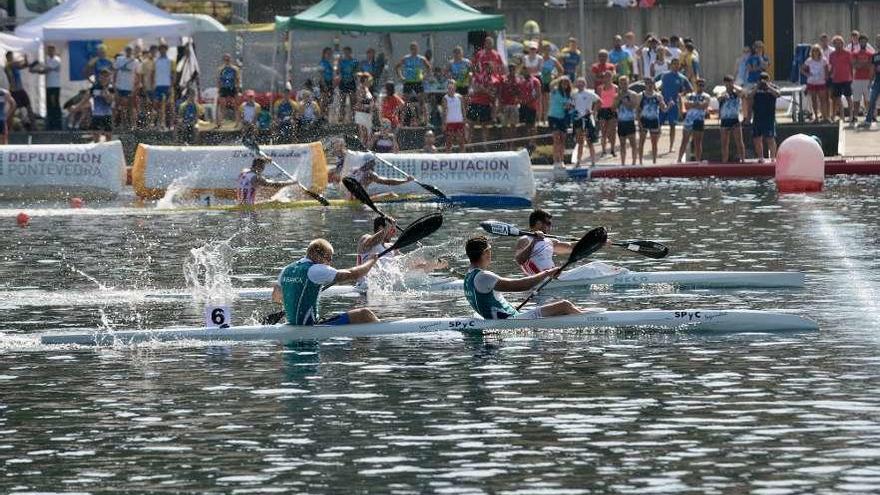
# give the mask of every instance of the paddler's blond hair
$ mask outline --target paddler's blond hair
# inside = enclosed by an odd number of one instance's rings
[[[317,238],[309,243],[305,256],[313,261],[322,261],[333,254],[334,250],[330,242],[322,238]]]

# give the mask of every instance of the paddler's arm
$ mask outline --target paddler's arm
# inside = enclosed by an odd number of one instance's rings
[[[367,275],[370,270],[375,264],[377,260],[377,256],[373,255],[368,260],[361,264],[351,268],[347,269],[338,270],[333,283],[339,283],[356,280]]]
[[[273,288],[271,298],[272,301],[279,304],[283,304],[283,293],[280,286],[277,282],[273,284]]]
[[[573,247],[573,243],[557,240],[552,240],[553,246],[553,250],[554,254],[561,255],[571,254]]]
[[[297,184],[299,182],[295,180],[281,181],[276,181],[268,179],[258,174],[253,180],[255,184],[259,186],[272,187],[284,187]]]
[[[362,236],[358,244],[359,252],[365,252],[377,245],[380,244],[388,232],[388,228],[393,228],[395,221],[392,217],[387,217],[386,222],[386,227],[372,234],[366,234]]]
[[[392,186],[401,185],[413,181],[415,177],[409,176],[403,179],[399,179],[389,178],[373,174],[373,182],[385,185]]]
[[[546,270],[532,276],[514,279],[500,277],[496,283],[495,290],[506,292],[522,292],[530,290],[536,285],[549,276],[551,276],[557,272],[559,268],[551,268],[553,269]]]
[[[542,237],[536,237],[529,238],[520,238],[515,245],[515,254],[514,258],[517,264],[522,265],[526,263],[530,258],[534,246]]]

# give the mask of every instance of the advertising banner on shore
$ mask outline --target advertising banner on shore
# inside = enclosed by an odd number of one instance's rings
[[[125,179],[125,164],[122,145],[118,140],[104,143],[49,145],[9,145],[0,147],[0,198],[62,197],[73,195],[97,197],[111,197],[123,190]]]
[[[255,156],[253,152],[243,146],[158,146],[139,144],[132,170],[132,183],[135,193],[143,199],[161,199],[170,187],[194,195],[211,195],[223,198],[234,198],[239,174],[250,166]],[[321,143],[316,143],[262,146],[261,150],[309,189],[320,192],[325,189],[327,182],[327,169],[326,160]],[[286,176],[270,165],[263,174],[268,178],[279,180],[287,180]]]
[[[520,151],[480,153],[380,154],[375,155],[389,162],[419,180],[436,186],[448,195],[496,195],[522,198],[530,200],[535,196],[535,182],[530,159],[525,149]],[[402,194],[423,194],[424,190],[414,182],[401,186],[385,186],[371,183],[368,190],[372,194],[390,191]],[[348,151],[346,156],[344,165],[345,175],[374,157],[372,153]],[[402,178],[401,174],[385,164],[380,160],[376,160],[376,174],[393,178]]]

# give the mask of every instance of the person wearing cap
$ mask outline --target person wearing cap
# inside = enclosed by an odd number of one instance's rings
[[[372,135],[373,125],[373,117],[376,107],[375,99],[370,89],[372,85],[372,75],[368,72],[357,72],[357,89],[354,96],[354,121],[357,126],[358,134],[359,138],[362,143],[367,143]]]
[[[230,106],[237,114],[238,108],[238,95],[240,91],[241,83],[240,68],[232,62],[232,54],[226,53],[223,56],[223,63],[217,71],[217,104],[216,127],[218,128],[222,127],[223,115]]]
[[[240,106],[239,111],[237,116],[236,127],[242,130],[242,140],[256,139],[256,131],[257,119],[262,109],[261,105],[256,100],[256,94],[254,90],[250,89],[245,92],[245,100]]]
[[[271,164],[271,159],[265,156],[255,157],[250,168],[242,170],[237,179],[236,196],[239,205],[250,206],[256,204],[257,193],[260,187],[266,187],[279,188],[297,184],[297,180],[280,181],[276,181],[265,178],[263,175],[266,165]]]
[[[284,95],[274,102],[273,109],[273,114],[274,132],[276,141],[280,143],[292,143],[294,140],[294,129],[295,117],[299,110],[299,104],[294,97],[292,93],[292,87],[288,81],[285,88]]]
[[[90,89],[91,111],[91,125],[93,133],[93,138],[95,142],[100,142],[102,137],[108,142],[112,136],[112,121],[113,103],[115,95],[115,89],[111,81],[111,71],[106,68],[100,70],[97,79]]]
[[[583,313],[584,311],[567,300],[561,300],[538,306],[528,311],[520,312],[509,303],[500,292],[523,292],[530,291],[547,278],[556,275],[560,268],[554,267],[531,276],[515,279],[502,277],[489,270],[492,263],[492,248],[487,238],[480,236],[468,240],[465,245],[465,251],[471,265],[464,279],[464,290],[466,298],[473,310],[486,319],[534,319]]]
[[[198,123],[203,114],[203,110],[197,99],[197,90],[191,86],[186,88],[186,97],[185,101],[181,103],[177,111],[178,121],[176,128],[178,135],[178,141],[187,144],[197,144],[198,140]]]

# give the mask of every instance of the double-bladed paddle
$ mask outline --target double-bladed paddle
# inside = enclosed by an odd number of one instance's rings
[[[430,193],[445,201],[449,199],[447,197],[444,193],[434,186],[420,181],[416,179],[414,182]],[[404,176],[409,177],[410,175],[389,161],[381,157],[374,153],[371,155],[377,160],[388,166]]]
[[[377,257],[381,257],[391,252],[413,245],[437,231],[442,225],[443,221],[443,217],[441,213],[432,213],[416,220],[406,227],[400,234],[396,241],[389,247],[380,253]],[[261,319],[261,323],[265,325],[272,325],[281,321],[285,316],[284,310],[267,315]],[[323,287],[322,291],[334,285],[332,283]]]
[[[386,218],[388,216],[378,208],[372,200],[369,194],[360,182],[351,176],[342,178],[342,184],[349,192],[353,197],[371,209],[379,215]]]
[[[304,186],[294,177],[283,168],[269,156],[260,150],[259,145],[253,140],[243,140],[242,144],[254,153],[264,158],[268,158],[273,166],[280,171],[291,180],[295,182],[304,193],[320,203],[324,206],[330,206],[330,202],[320,194],[310,190]]]
[[[658,259],[663,258],[668,255],[669,251],[668,247],[656,241],[644,240],[629,240],[625,241],[612,241],[611,245],[624,248],[629,251],[637,253],[647,257]],[[492,234],[502,236],[538,236],[535,232],[525,230],[521,230],[514,225],[498,221],[491,220],[480,223],[481,228]],[[577,241],[577,238],[550,235],[545,233],[543,237],[568,241]]]
[[[516,309],[518,311],[550,282],[558,277],[560,273],[573,264],[597,251],[603,247],[607,241],[607,230],[603,227],[597,227],[588,232],[574,245],[567,261],[560,267],[559,267],[554,275],[547,278],[538,285],[525,299]]]

